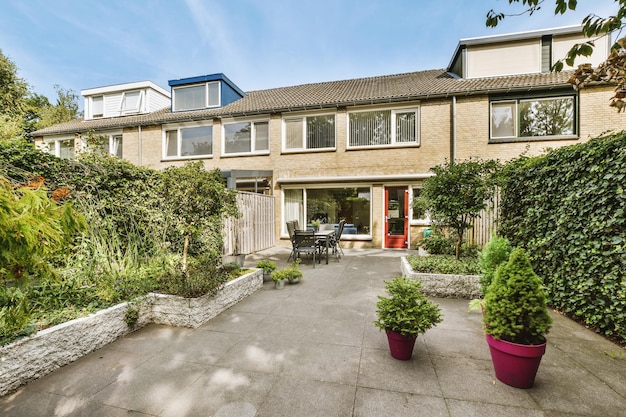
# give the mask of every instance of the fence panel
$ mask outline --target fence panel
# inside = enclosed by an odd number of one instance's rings
[[[474,220],[472,228],[466,231],[466,238],[468,243],[475,244],[482,248],[488,242],[492,235],[496,230],[498,216],[500,195],[497,191],[486,209],[482,210],[478,217]]]
[[[241,213],[241,217],[237,218],[229,218],[224,221],[224,255],[244,254],[248,254],[275,246],[275,227],[274,196],[270,196],[256,193],[244,192],[237,192],[237,204],[238,208]]]

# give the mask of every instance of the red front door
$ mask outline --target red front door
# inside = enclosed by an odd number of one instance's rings
[[[408,187],[385,187],[385,248],[408,248]]]

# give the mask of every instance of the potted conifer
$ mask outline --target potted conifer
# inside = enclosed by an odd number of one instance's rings
[[[401,276],[385,282],[385,287],[391,298],[378,296],[379,300],[376,305],[377,320],[373,322],[378,328],[386,330],[391,356],[400,360],[409,360],[412,356],[413,349],[417,336],[442,321],[441,311],[438,305],[428,300],[421,289],[421,282],[416,280]]]
[[[499,380],[508,385],[519,388],[530,388],[533,384],[542,357],[546,349],[545,334],[549,331],[552,321],[547,309],[546,300],[541,280],[534,272],[526,254],[522,249],[514,249],[507,263],[498,267],[493,281],[487,291],[484,302],[485,308],[483,319],[488,343],[496,376]]]

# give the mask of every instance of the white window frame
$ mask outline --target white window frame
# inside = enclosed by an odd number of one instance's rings
[[[330,189],[353,188],[365,188],[369,189],[370,201],[369,213],[370,221],[370,234],[342,234],[341,240],[371,240],[373,237],[372,233],[374,221],[373,215],[374,197],[373,185],[359,183],[355,184],[351,183],[339,184],[334,184],[314,185],[304,184],[300,186],[295,185],[281,188],[281,238],[288,238],[288,235],[286,227],[286,222],[294,219],[285,219],[285,190],[292,190],[294,189],[301,190],[303,199],[302,213],[305,222],[308,208],[307,205],[308,200],[307,190],[314,189]]]
[[[215,135],[212,131],[211,138],[211,153],[207,154],[183,156],[181,155],[182,141],[181,130],[193,128],[210,127],[214,127],[213,123],[210,122],[206,123],[190,123],[170,125],[163,125],[162,130],[162,160],[188,160],[212,158],[214,154],[215,142]],[[177,130],[177,152],[176,156],[167,156],[167,132]]]
[[[222,145],[221,157],[230,157],[256,155],[266,155],[270,153],[271,141],[271,135],[270,120],[266,118],[261,118],[257,119],[222,119],[221,136],[221,147]],[[226,153],[226,133],[225,131],[226,125],[238,124],[241,123],[251,123],[251,150],[248,152],[238,152]],[[259,150],[256,149],[256,124],[260,124],[262,123],[267,124],[268,130],[268,148]]]
[[[337,114],[332,112],[327,112],[321,113],[288,116],[282,117],[282,153],[289,153],[331,151],[336,150],[337,140]],[[334,116],[334,140],[335,144],[333,147],[315,148],[307,148],[307,118],[318,117],[319,116]],[[287,122],[300,120],[302,127],[302,142],[300,148],[287,148],[287,127],[286,129]]]
[[[395,107],[354,109],[347,112],[346,128],[346,143],[347,149],[360,149],[383,148],[408,147],[413,147],[420,146],[421,142],[420,133],[420,105],[405,107],[399,108]],[[385,111],[391,111],[391,122],[390,126],[391,132],[391,144],[386,144],[376,145],[374,144],[354,146],[350,145],[350,114],[370,112],[383,112]],[[396,135],[396,115],[399,113],[408,113],[412,111],[415,115],[415,141],[409,142],[398,142]]]
[[[90,104],[90,118],[103,118],[104,116],[105,102],[105,96],[103,95],[99,95],[91,97],[90,98],[89,102]],[[95,113],[94,108],[95,110],[94,100],[98,98],[101,99],[101,112],[97,114]]]
[[[51,154],[59,158],[62,158],[60,154],[60,148],[61,150],[60,142],[69,141],[73,141],[74,145],[73,150],[73,155],[69,158],[64,159],[75,159],[77,150],[77,137],[72,136],[70,137],[60,137],[45,139],[44,144],[43,151]],[[53,143],[54,145],[53,149],[50,148],[50,143]]]
[[[425,217],[417,219],[413,219],[414,215],[413,201],[415,197],[414,192],[415,189],[421,189],[423,185],[409,185],[409,203],[410,201],[409,208],[409,225],[425,226],[429,226],[432,224],[431,220],[428,215],[428,213],[425,213]]]
[[[575,95],[571,94],[563,94],[554,96],[546,95],[514,98],[492,99],[489,102],[489,142],[492,143],[522,141],[540,141],[553,140],[574,139],[578,138],[578,123],[579,115],[577,107],[577,100]],[[520,132],[520,112],[519,105],[523,102],[549,100],[557,100],[560,99],[569,99],[573,100],[573,119],[573,134],[557,135],[533,136],[519,136]],[[512,136],[494,136],[493,113],[493,106],[502,104],[509,104],[513,106],[513,129],[514,131]]]
[[[119,114],[123,115],[134,114],[140,113],[143,106],[145,91],[143,90],[134,90],[130,91],[123,91],[118,110]],[[135,107],[130,108],[126,106],[127,99],[127,95],[131,94],[135,94],[136,92],[138,96],[137,99],[137,103]]]
[[[172,112],[179,112],[195,110],[207,108],[215,108],[220,107],[221,103],[222,91],[222,86],[220,81],[206,81],[208,82],[197,83],[177,86],[172,88]],[[181,90],[192,87],[197,87],[200,86],[204,86],[204,105],[199,107],[180,109],[177,108],[176,97],[176,91]],[[217,103],[210,103],[210,99],[209,88],[210,85],[217,85]]]

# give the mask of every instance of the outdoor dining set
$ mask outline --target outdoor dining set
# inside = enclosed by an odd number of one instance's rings
[[[313,267],[315,267],[315,262],[321,263],[321,258],[325,255],[327,265],[331,253],[338,261],[343,254],[340,244],[341,237],[345,224],[345,220],[341,220],[337,225],[323,223],[318,228],[308,227],[305,229],[301,229],[297,220],[286,221],[287,230],[292,244],[292,250],[288,260],[302,259],[300,255],[305,254],[311,256],[313,261]]]

